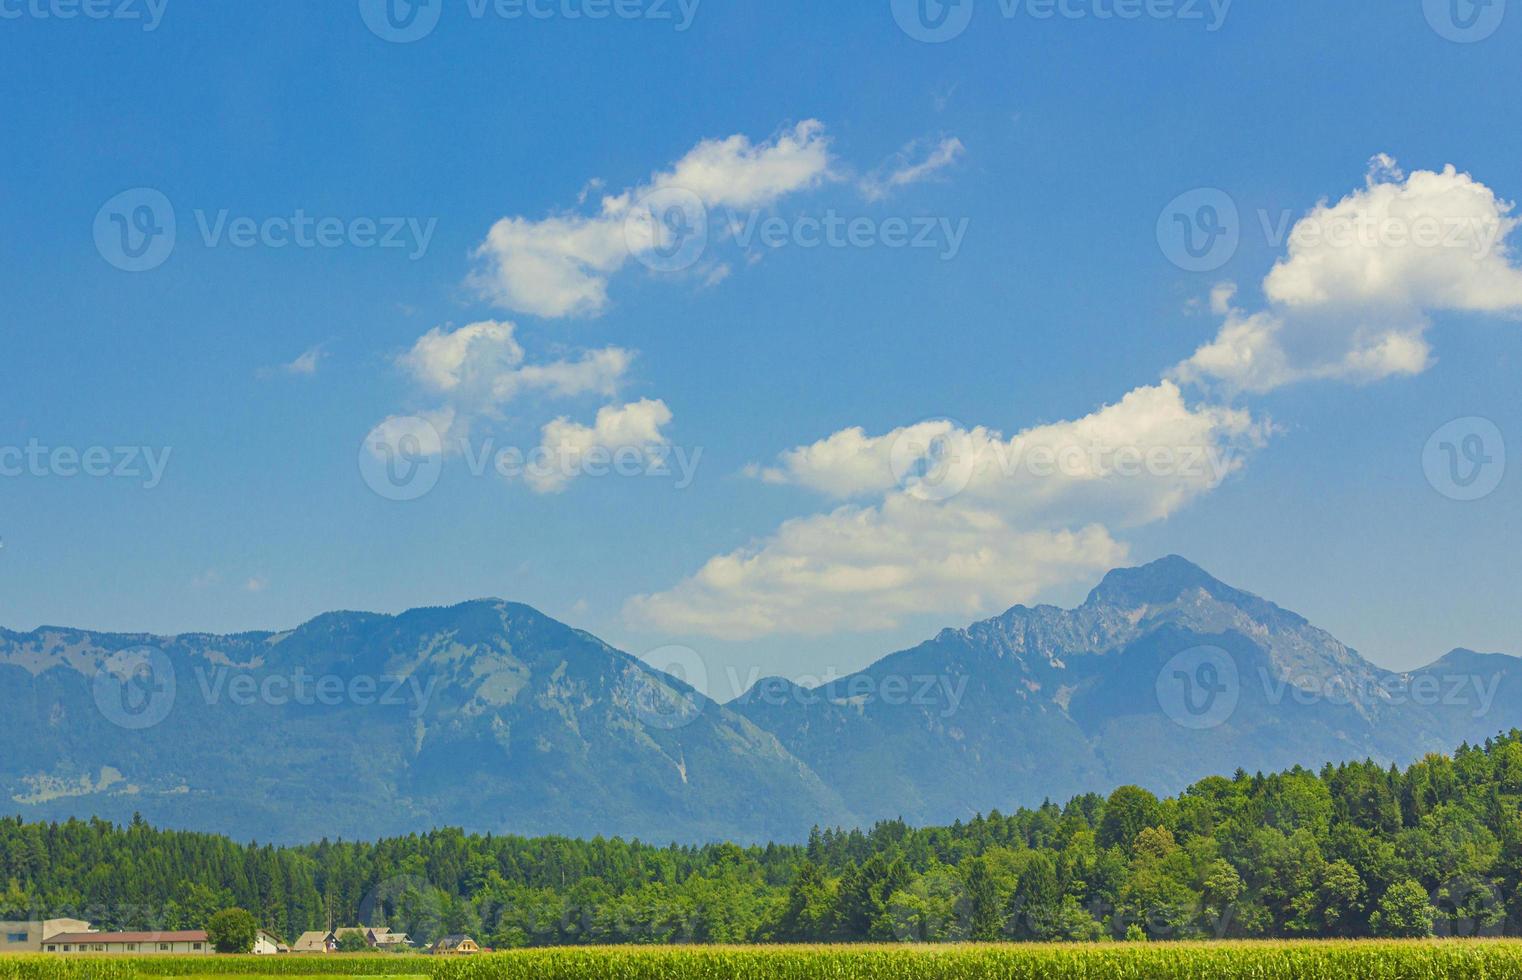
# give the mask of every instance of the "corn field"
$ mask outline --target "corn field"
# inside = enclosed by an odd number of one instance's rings
[[[815,947],[655,949],[560,949],[490,955],[441,961],[433,970],[434,980],[1171,980],[1229,978],[1268,980],[1483,980],[1490,978],[1522,978],[1522,942],[1267,942],[1263,943],[1179,944],[1115,943],[1089,946]]]
[[[0,980],[133,980],[157,976],[278,976],[341,977],[426,976],[433,980],[1217,980],[1522,980],[1522,942],[1493,941],[1349,941],[1345,942],[1113,943],[1091,945],[917,946],[562,948],[461,957],[353,955],[299,956],[90,957],[28,956],[0,957]]]

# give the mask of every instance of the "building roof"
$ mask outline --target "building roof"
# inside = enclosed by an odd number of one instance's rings
[[[309,931],[301,934],[291,948],[298,950],[325,950],[326,943],[331,933],[326,931]]]
[[[185,931],[137,932],[118,932],[112,933],[96,932],[62,933],[47,937],[46,942],[53,943],[142,943],[169,942],[208,942],[207,932],[199,930]]]

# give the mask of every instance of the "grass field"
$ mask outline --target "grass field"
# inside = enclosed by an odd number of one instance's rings
[[[458,958],[407,956],[162,957],[132,958],[0,957],[0,980],[125,980],[169,976],[205,980],[228,976],[304,977],[310,980],[353,980],[356,976],[440,980],[1113,980],[1443,980],[1522,980],[1522,942],[1496,941],[1156,943],[1044,946],[580,948],[526,951]]]

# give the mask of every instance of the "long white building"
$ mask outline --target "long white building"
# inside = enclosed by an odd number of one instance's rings
[[[43,941],[43,952],[67,954],[117,954],[148,955],[171,954],[206,954],[212,951],[205,931],[190,931],[97,933],[93,932],[67,932],[51,936]]]

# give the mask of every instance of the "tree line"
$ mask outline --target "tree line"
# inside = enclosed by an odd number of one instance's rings
[[[450,829],[373,842],[329,842],[293,847],[237,843],[217,835],[155,829],[138,817],[125,827],[98,820],[34,823],[0,817],[0,919],[77,916],[103,929],[203,928],[220,909],[247,908],[261,926],[289,939],[306,930],[383,924],[420,942],[462,932],[491,947],[648,943],[1162,939],[1522,934],[1522,731],[1425,759],[1403,770],[1366,762],[1201,780],[1179,796],[1161,799],[1135,786],[929,829],[886,820],[867,830],[815,830],[804,844],[657,846],[625,840],[473,835]]]

